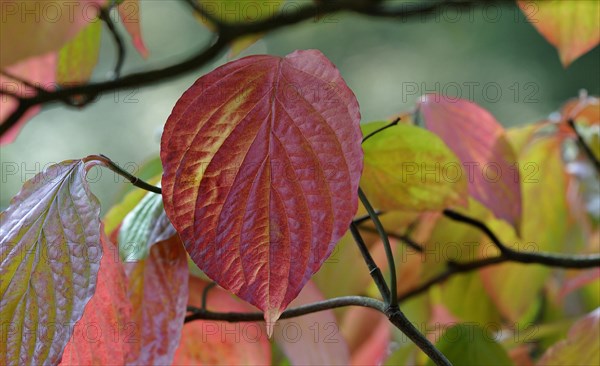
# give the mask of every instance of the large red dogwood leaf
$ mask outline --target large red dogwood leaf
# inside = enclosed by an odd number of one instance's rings
[[[141,330],[149,324],[131,321],[132,306],[127,297],[127,281],[115,247],[102,231],[101,242],[105,255],[101,258],[95,293],[86,306],[82,318],[78,321],[73,329],[73,335],[66,347],[60,365],[123,365],[133,345],[139,344]]]
[[[176,235],[164,241],[157,243],[148,243],[150,247],[148,257],[137,262],[125,263],[125,269],[128,279],[128,288],[129,298],[134,310],[131,320],[133,324],[144,325],[139,328],[138,342],[131,345],[131,351],[127,356],[128,364],[143,365],[171,365],[175,351],[178,346],[185,316],[188,297],[188,280],[189,276],[187,260],[187,254],[179,237]]]
[[[561,1],[557,0],[531,1],[521,0],[517,3],[529,21],[547,41],[557,48],[560,56],[561,63],[566,67],[578,58],[595,47],[600,40],[600,24],[598,20],[600,5],[599,1]]]
[[[94,293],[102,252],[100,241],[100,207],[96,197],[91,193],[85,179],[86,169],[96,162],[85,159],[68,161],[51,166],[24,184],[20,192],[12,201],[8,209],[0,214],[0,310],[3,338],[0,344],[0,364],[57,364],[70,337],[70,326],[80,319],[88,302]]]
[[[424,119],[425,127],[440,136],[461,160],[469,183],[469,194],[485,205],[499,218],[506,220],[518,229],[520,224],[522,210],[521,199],[520,178],[516,155],[506,137],[505,130],[488,111],[474,103],[463,99],[452,99],[436,94],[430,94],[423,96],[419,103]]]
[[[266,55],[247,57],[227,64],[200,78],[179,100],[166,124],[161,143],[161,157],[164,169],[162,184],[165,209],[169,218],[181,236],[194,262],[210,277],[222,286],[263,310],[270,334],[274,322],[326,259],[346,230],[357,208],[357,192],[362,166],[360,115],[357,101],[333,64],[319,50],[295,51],[284,58]]]

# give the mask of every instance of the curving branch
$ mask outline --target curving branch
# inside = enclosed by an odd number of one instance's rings
[[[511,262],[525,264],[538,264],[556,268],[583,269],[591,268],[600,266],[600,254],[574,255],[566,255],[550,253],[536,253],[516,251],[507,247],[498,238],[484,223],[480,221],[450,210],[445,210],[444,215],[452,220],[473,226],[485,233],[488,237],[500,251],[500,255],[493,257],[466,262],[447,261],[445,270],[411,290],[399,296],[397,301],[402,302],[410,298],[423,293],[433,286],[444,282],[454,275],[470,272],[478,269],[503,263]]]
[[[386,303],[390,303],[391,297],[391,293],[389,289],[381,271],[372,257],[369,252],[366,244],[359,231],[357,227],[354,223],[351,223],[350,228],[352,234],[354,239],[369,270],[369,272],[379,290],[379,291]]]
[[[348,306],[359,306],[371,308],[385,313],[385,305],[382,301],[368,297],[358,296],[344,296],[325,300],[285,310],[281,315],[279,319],[288,319],[316,312]],[[200,308],[188,306],[188,310],[192,313],[185,318],[184,323],[196,320],[211,320],[233,322],[252,322],[265,320],[262,312],[241,313],[233,312],[215,312]]]
[[[482,231],[491,239],[494,244],[500,251],[502,257],[509,261],[527,264],[538,264],[555,267],[577,269],[582,269],[600,266],[600,254],[572,255],[566,255],[554,253],[540,252],[525,252],[513,250],[502,243],[494,233],[488,228],[486,224],[479,220],[471,218],[454,211],[448,210],[444,210],[444,215],[449,218],[455,221],[465,223],[475,227]]]
[[[439,366],[453,366],[446,357],[425,337],[418,330],[397,307],[389,307],[382,301],[367,297],[357,296],[344,296],[325,300],[289,309],[283,312],[280,319],[288,319],[316,312],[348,306],[360,306],[374,309],[386,315],[391,323],[393,324],[412,340],[417,346]],[[234,322],[249,322],[264,321],[264,315],[260,312],[245,313],[231,312],[215,312],[200,308],[188,306],[188,310],[192,313],[185,318],[184,324],[196,320],[208,320]]]
[[[117,58],[112,77],[116,78],[120,77],[123,64],[124,64],[126,53],[124,44],[123,40],[109,14],[109,9],[107,9],[100,7],[99,13],[99,17],[106,25],[111,34],[117,48]]]
[[[229,43],[243,37],[254,34],[264,33],[299,23],[312,18],[328,14],[345,11],[376,17],[388,17],[405,19],[418,16],[427,17],[441,10],[450,8],[464,11],[479,4],[487,3],[490,1],[478,0],[452,2],[441,0],[437,1],[413,3],[403,3],[399,6],[391,8],[383,5],[380,1],[362,0],[338,0],[332,1],[312,2],[293,12],[283,12],[263,21],[245,24],[225,24],[218,22],[214,23],[217,29],[217,33],[211,44],[200,50],[196,54],[185,60],[163,68],[143,72],[135,73],[112,80],[81,85],[73,85],[49,92],[42,92],[30,97],[18,97],[18,108],[0,124],[0,136],[2,136],[18,122],[29,109],[37,105],[60,102],[71,103],[74,97],[92,100],[97,96],[108,92],[137,87],[147,86],[183,75],[188,72],[199,69],[219,56]],[[210,22],[210,15],[193,0],[185,1]],[[506,0],[497,0],[498,3],[510,3]],[[6,95],[6,90],[0,92]]]

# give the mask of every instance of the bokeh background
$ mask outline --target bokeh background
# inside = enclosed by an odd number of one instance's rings
[[[431,17],[396,20],[366,17],[352,14],[336,14],[302,23],[269,34],[239,55],[262,54],[285,55],[297,49],[320,49],[338,68],[360,102],[363,122],[382,119],[412,108],[420,94],[436,92],[473,100],[488,109],[505,126],[516,126],[546,118],[569,98],[576,97],[582,88],[595,95],[600,93],[600,52],[598,47],[576,61],[566,69],[561,65],[556,50],[538,33],[514,4],[481,7],[461,13],[448,9]],[[101,152],[134,173],[144,162],[158,154],[161,130],[177,99],[196,79],[229,59],[226,53],[209,65],[181,77],[143,88],[106,94],[82,110],[71,109],[58,104],[47,106],[24,127],[16,142],[0,148],[1,177],[0,208],[5,208],[24,182],[50,163]],[[144,0],[141,6],[140,16],[144,38],[151,55],[145,61],[126,41],[127,53],[124,74],[170,65],[196,52],[210,40],[211,32],[195,19],[184,2],[173,0]],[[123,179],[106,170],[90,172],[91,189],[99,196],[104,212],[119,198],[125,184]],[[115,47],[109,33],[104,29],[99,61],[93,80],[104,80],[115,63]],[[124,38],[128,37],[114,13],[118,27]]]

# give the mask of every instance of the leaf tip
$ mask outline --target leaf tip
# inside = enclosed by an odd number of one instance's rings
[[[277,321],[281,315],[281,311],[282,310],[273,308],[265,311],[264,316],[264,317],[266,324],[266,329],[268,338],[271,339],[273,332],[274,327]]]

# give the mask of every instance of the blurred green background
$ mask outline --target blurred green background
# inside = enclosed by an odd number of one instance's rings
[[[413,107],[419,95],[429,92],[438,92],[473,100],[491,111],[504,126],[515,126],[542,119],[558,109],[566,99],[577,96],[581,88],[597,96],[600,91],[600,51],[597,47],[565,69],[560,63],[556,50],[532,27],[514,4],[481,7],[461,13],[451,10],[436,13],[433,17],[397,20],[365,17],[352,14],[336,14],[279,30],[267,35],[240,55],[261,54],[285,55],[297,49],[319,49],[335,64],[358,98],[364,122],[384,118]],[[0,207],[5,208],[24,182],[50,163],[102,152],[134,173],[143,162],[158,154],[161,129],[177,99],[197,78],[228,60],[225,54],[210,65],[181,77],[140,89],[111,93],[101,96],[98,101],[80,110],[70,109],[58,104],[48,106],[25,126],[15,143],[0,148],[0,160],[2,167]],[[127,42],[127,55],[123,73],[143,71],[172,64],[196,52],[210,40],[211,33],[193,17],[188,7],[181,1],[156,1],[142,1],[140,18],[145,41],[150,53],[150,58],[144,61],[128,42],[128,37],[119,21],[117,25]],[[89,173],[93,191],[100,197],[104,212],[115,202],[124,186],[124,180],[106,169]],[[103,80],[114,65],[115,49],[110,35],[104,30],[99,64],[94,74],[94,80]]]

